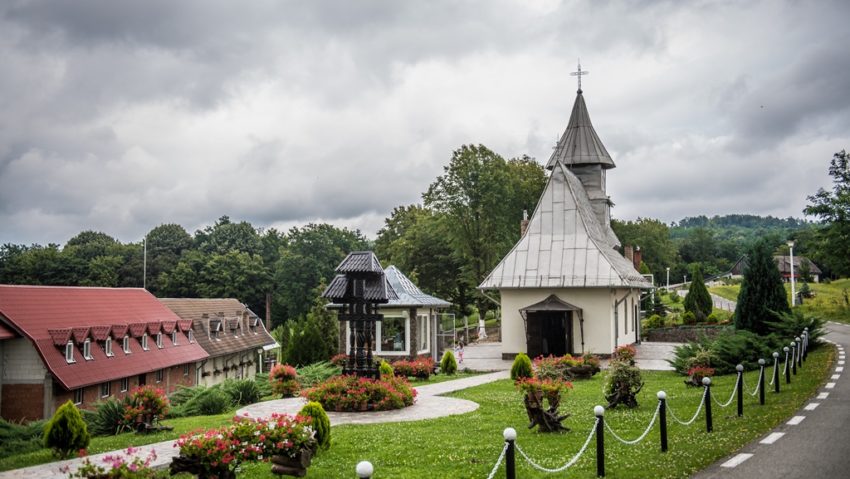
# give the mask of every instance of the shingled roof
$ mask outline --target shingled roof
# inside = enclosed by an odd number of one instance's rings
[[[604,169],[614,168],[615,164],[596,132],[591,122],[581,89],[579,90],[575,100],[568,125],[546,165],[546,168],[552,170],[557,162],[569,167],[578,165],[601,164]]]
[[[103,337],[104,325],[112,331],[122,331],[131,323],[147,326],[180,319],[145,289],[29,286],[0,285],[0,322],[5,322],[33,342],[46,367],[61,385],[69,390],[197,361],[209,356],[197,343],[190,343],[182,332],[178,332],[177,345],[172,344],[171,335],[163,334],[163,348],[157,348],[154,341],[146,352],[137,339],[130,340],[130,354],[125,354],[121,347],[122,337],[113,337],[113,356],[107,357],[102,344],[91,333],[93,329],[96,337]],[[75,353],[76,363],[66,363],[64,352],[66,341],[85,341],[85,337],[78,336],[85,331],[92,343],[90,360],[83,359],[79,346]],[[55,340],[63,340],[56,345]]]
[[[182,319],[191,321],[195,339],[211,357],[257,349],[277,344],[275,340],[270,336],[260,318],[237,299],[229,298],[160,298],[160,302]],[[218,337],[210,330],[213,323],[222,325]]]
[[[579,179],[561,163],[557,163],[552,171],[540,200],[529,222],[526,233],[478,287],[482,289],[572,287],[624,287],[651,288],[650,284],[635,270],[633,265],[615,250],[604,226],[599,224],[586,192]]]
[[[391,290],[395,297],[394,299],[390,299],[387,304],[381,306],[386,308],[395,306],[402,307],[425,307],[448,308],[451,303],[423,292],[406,276],[395,266],[391,265],[385,269],[386,278]]]

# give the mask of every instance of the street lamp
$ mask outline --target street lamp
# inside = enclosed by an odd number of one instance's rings
[[[670,269],[668,266],[666,269],[666,290],[668,294],[669,292],[669,283]]]
[[[789,246],[790,262],[790,276],[792,299],[792,307],[796,305],[796,293],[795,289],[794,266],[793,249],[794,245],[794,241],[788,240],[787,245]]]

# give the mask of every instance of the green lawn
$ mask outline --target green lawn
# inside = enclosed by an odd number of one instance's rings
[[[805,298],[803,304],[797,308],[807,315],[813,315],[828,320],[845,323],[850,323],[850,299],[844,299],[846,293],[850,297],[850,279],[841,279],[826,283],[810,283],[810,288],[815,293],[815,298]],[[719,286],[710,288],[710,292],[733,301],[737,300],[740,285],[731,285],[729,286]],[[790,284],[786,282],[785,286],[790,305],[791,295],[791,289]],[[797,282],[796,286],[798,290],[803,286]]]
[[[520,395],[510,381],[506,380],[457,392],[453,396],[476,401],[482,406],[473,413],[420,422],[368,425],[347,425],[332,428],[332,449],[316,457],[308,472],[308,478],[354,478],[354,467],[360,460],[370,460],[375,467],[377,478],[480,478],[487,477],[503,446],[502,431],[508,425],[517,429],[519,445],[538,462],[549,467],[556,467],[566,462],[580,448],[594,421],[592,407],[602,402],[602,375],[597,375],[594,379],[577,383],[561,405],[574,415],[564,422],[574,431],[562,434],[545,434],[526,430],[527,420]],[[657,425],[644,441],[635,446],[623,446],[606,433],[606,475],[612,478],[665,478],[684,477],[731,453],[778,425],[799,409],[824,381],[832,364],[834,353],[832,348],[822,348],[811,354],[805,367],[779,395],[768,392],[766,406],[759,406],[757,398],[747,395],[745,399],[745,418],[737,418],[734,403],[723,410],[714,405],[714,432],[707,435],[702,415],[688,428],[669,421],[670,452],[664,454],[659,452]],[[663,389],[667,391],[671,406],[682,420],[692,417],[703,390],[684,386],[682,377],[670,372],[644,372],[646,384],[639,397],[640,407],[636,410],[615,409],[607,412],[606,419],[620,436],[630,440],[643,432],[656,408],[656,391]],[[595,478],[595,440],[569,474],[573,477]],[[721,401],[728,400],[734,383],[734,376],[717,377],[714,390]],[[272,478],[268,464],[247,464],[243,474],[248,477]],[[538,472],[518,457],[518,478],[553,477]],[[757,372],[745,374],[748,389],[755,388]],[[505,477],[502,469],[496,477]]]
[[[451,395],[477,402],[481,407],[473,413],[417,422],[365,425],[346,425],[333,428],[332,448],[318,456],[309,470],[308,478],[353,478],[354,467],[360,460],[370,460],[376,467],[376,477],[409,478],[431,477],[460,478],[480,478],[488,475],[501,450],[503,428],[511,426],[518,430],[518,444],[538,462],[549,467],[560,466],[579,449],[594,422],[592,407],[602,402],[602,374],[590,380],[577,382],[562,403],[562,409],[573,414],[564,422],[573,432],[561,434],[543,434],[525,429],[527,421],[520,394],[508,379],[458,392]],[[669,421],[670,452],[659,453],[657,425],[644,441],[635,446],[623,446],[606,433],[606,474],[611,478],[684,477],[731,453],[776,426],[799,409],[824,381],[832,365],[834,353],[833,348],[822,348],[811,354],[804,368],[779,395],[768,392],[766,406],[758,406],[757,398],[747,395],[745,399],[745,417],[740,419],[735,416],[734,403],[724,410],[714,406],[714,433],[705,433],[703,416],[688,428]],[[657,406],[655,395],[658,390],[667,391],[671,407],[681,419],[691,418],[703,391],[685,386],[682,377],[670,372],[647,371],[643,373],[646,384],[638,397],[641,406],[635,410],[616,409],[607,412],[606,419],[618,434],[627,439],[636,438],[647,425]],[[175,427],[173,432],[140,436],[132,434],[94,438],[88,452],[94,453],[163,441],[199,428],[211,428],[226,423],[233,414],[229,413],[215,416],[174,419],[164,422]],[[0,471],[52,461],[46,449],[0,460]],[[595,477],[594,443],[571,470],[570,477]],[[734,375],[715,379],[715,396],[725,402],[732,391]],[[245,465],[242,477],[274,478],[267,463]],[[535,471],[523,460],[518,458],[518,476],[525,478],[549,477]],[[748,390],[754,388],[757,380],[756,371],[745,375]]]

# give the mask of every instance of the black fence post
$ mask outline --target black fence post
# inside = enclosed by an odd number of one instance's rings
[[[759,375],[759,397],[760,405],[765,405],[765,359],[759,359],[758,362],[760,368]]]
[[[705,390],[705,409],[706,429],[709,434],[713,431],[712,411],[711,404],[711,379],[708,377],[704,377],[702,380]]]
[[[604,407],[598,404],[594,409],[594,413],[597,418],[596,431],[597,449],[596,451],[597,455],[596,459],[597,467],[597,477],[605,477],[604,450]]]
[[[371,479],[374,472],[374,468],[372,464],[368,461],[360,461],[356,466],[355,472],[356,472],[358,478],[363,479]]]
[[[744,368],[742,364],[736,365],[737,377],[736,383],[737,397],[737,414],[739,418],[743,416],[743,373]]]
[[[509,428],[504,429],[503,435],[507,448],[505,457],[506,479],[516,479],[515,452],[515,443],[517,435],[515,428]]]
[[[661,452],[668,452],[667,420],[666,413],[666,392],[660,391],[656,394],[659,401],[659,426],[660,432]]]
[[[809,337],[809,331],[808,327],[806,327],[803,332],[804,336],[804,354],[803,359],[806,360],[807,358],[808,353]]]
[[[801,369],[802,369],[802,360],[803,348],[802,341],[800,336],[795,337],[795,339],[797,346],[797,367]]]
[[[791,348],[791,367],[793,375],[797,375],[797,353],[796,342],[792,341],[790,344]]]
[[[786,384],[790,384],[791,380],[791,368],[788,363],[790,347],[786,346],[782,348],[785,353],[785,364],[784,368],[785,374],[785,380]]]
[[[778,362],[779,352],[773,352],[772,355],[774,359],[774,367],[773,376],[774,392],[779,394],[780,390],[779,374],[778,367]]]

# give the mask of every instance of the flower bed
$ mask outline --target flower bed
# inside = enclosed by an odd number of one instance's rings
[[[429,356],[424,356],[411,360],[399,360],[392,363],[394,374],[401,377],[414,377],[418,379],[428,379],[435,369],[435,361]]]
[[[252,461],[269,461],[273,455],[296,457],[307,451],[310,456],[316,450],[316,442],[309,418],[304,417],[273,414],[269,420],[244,416],[234,418],[232,424],[220,428],[194,432],[180,437],[174,446],[180,448],[180,455],[172,460],[171,473],[187,472],[204,477],[234,477],[234,470],[241,462]]]
[[[135,457],[130,461],[126,460],[139,450],[131,446],[126,451],[127,457],[120,455],[106,455],[101,461],[109,467],[93,464],[89,458],[85,459],[81,467],[74,472],[70,474],[70,466],[66,465],[60,468],[61,472],[69,473],[69,478],[126,479],[152,479],[158,477],[157,472],[149,464],[158,457],[152,448],[145,459]]]
[[[319,402],[326,411],[375,411],[399,409],[413,404],[416,392],[410,385],[406,379],[398,377],[386,377],[379,379],[358,378],[352,375],[335,376],[302,393],[308,400]]]
[[[168,412],[169,406],[169,401],[163,389],[157,388],[153,386],[147,385],[134,388],[125,401],[123,420],[123,426],[127,428],[138,430],[146,430],[146,428],[153,428],[156,423],[165,417]]]

